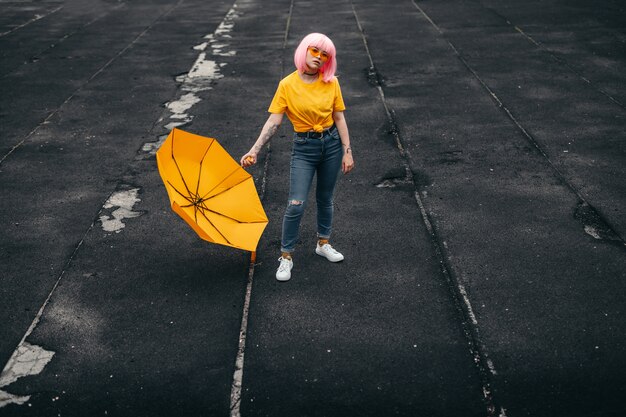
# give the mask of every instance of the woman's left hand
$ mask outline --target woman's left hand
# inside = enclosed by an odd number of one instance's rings
[[[354,167],[354,163],[353,159],[352,154],[351,152],[348,152],[344,154],[342,161],[342,170],[343,174],[346,174],[350,172]]]

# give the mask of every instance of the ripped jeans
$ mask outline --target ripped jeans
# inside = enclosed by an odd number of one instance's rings
[[[342,163],[343,151],[339,135],[336,128],[332,128],[329,132],[325,132],[321,138],[301,137],[294,134],[290,171],[290,186],[288,203],[283,220],[281,251],[290,253],[294,251],[298,237],[301,219],[304,211],[314,175],[317,174],[316,196],[317,208],[317,226],[319,238],[329,238],[331,233],[333,214],[333,194]]]

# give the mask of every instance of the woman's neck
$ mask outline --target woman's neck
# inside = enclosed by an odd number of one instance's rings
[[[307,71],[304,71],[299,74],[300,78],[303,82],[308,84],[312,84],[318,80],[319,72],[313,72],[311,73]]]

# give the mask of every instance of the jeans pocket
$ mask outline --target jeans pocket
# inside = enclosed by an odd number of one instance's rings
[[[306,137],[302,137],[295,135],[294,136],[293,140],[294,144],[301,145],[306,144],[307,140],[307,138]]]
[[[330,131],[331,136],[335,139],[340,140],[340,136],[337,128],[335,128]]]

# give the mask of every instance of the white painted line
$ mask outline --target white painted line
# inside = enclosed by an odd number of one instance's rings
[[[247,333],[248,319],[251,296],[255,265],[252,261],[249,268],[248,279],[244,302],[242,320],[240,330],[238,352],[236,357],[235,366],[231,388],[230,403],[230,417],[240,417],[241,393],[243,381],[243,373],[245,349]]]
[[[40,347],[31,344],[25,341],[36,328],[52,296],[88,235],[94,227],[95,221],[89,226],[67,261],[48,295],[35,316],[0,375],[0,388],[10,384],[17,379],[25,376],[39,374],[55,353],[47,351]],[[159,16],[128,45],[120,51],[78,88],[41,123],[0,159],[0,164],[14,151],[19,147],[67,103],[86,85],[109,66],[112,62],[123,54],[154,26],[158,21],[170,13],[184,1],[180,0]],[[109,208],[118,207],[123,208],[133,196],[133,190],[129,195],[112,193],[100,210],[100,215],[107,205],[112,204]],[[0,408],[9,404],[23,405],[30,397],[26,396],[16,396],[0,389]],[[123,210],[120,219],[129,213]]]
[[[108,209],[117,208],[108,215],[106,214],[101,214],[99,218],[103,229],[108,232],[112,232],[119,233],[125,226],[123,220],[141,216],[143,212],[133,211],[134,205],[141,201],[138,197],[139,188],[133,188],[133,189],[114,192],[104,204],[103,209]]]
[[[23,342],[14,352],[0,375],[0,388],[3,388],[11,384],[20,378],[32,375],[39,374],[53,357],[54,352],[46,350],[38,346]],[[0,408],[10,404],[23,404],[30,399],[30,396],[19,396],[11,394],[3,390],[0,390]]]
[[[171,123],[172,126],[170,128],[176,127],[186,123],[192,120],[192,119],[186,112],[194,105],[202,100],[192,93],[188,93],[181,96],[178,100],[166,103],[166,107],[170,110],[172,114],[170,117],[172,119],[182,120],[179,122]]]
[[[0,389],[0,408],[5,406],[11,404],[21,405],[27,402],[30,398],[30,396],[22,396],[14,395]]]
[[[243,375],[245,352],[248,324],[249,309],[253,285],[255,266],[255,255],[251,259],[245,296],[239,338],[239,345],[235,363],[235,369],[231,386],[230,407],[231,408],[230,417],[241,417],[240,407],[241,405],[241,395],[243,383]],[[262,180],[261,191],[259,196],[262,202],[265,194],[268,167],[270,160],[270,145],[268,142],[267,147],[267,154],[262,173]],[[291,19],[295,0],[291,0],[285,30],[285,34],[283,39],[282,50],[284,51],[286,47],[291,24]],[[281,61],[281,79],[284,74],[284,60]]]
[[[230,46],[227,40],[231,38],[230,33],[235,25],[235,20],[241,15],[237,10],[237,5],[234,3],[214,32],[203,37],[206,41],[194,46],[193,49],[199,51],[196,61],[187,73],[177,77],[176,81],[182,84],[179,90],[183,93],[175,100],[167,102],[165,106],[170,115],[163,117],[163,120],[170,119],[163,127],[168,134],[174,127],[179,127],[189,124],[195,117],[188,111],[194,106],[202,101],[199,93],[213,89],[214,82],[224,77],[221,71],[227,64],[208,58],[217,56],[224,57],[231,57],[236,55],[236,51],[226,49]],[[161,134],[156,142],[147,142],[142,147],[142,151],[153,156],[168,136]]]
[[[30,344],[26,340],[36,328],[53,294],[64,276],[67,269],[72,262],[82,245],[85,239],[95,226],[95,220],[86,231],[69,258],[51,290],[9,360],[0,374],[0,388],[7,386],[19,378],[40,373],[52,358],[55,352],[47,351],[38,346]],[[119,225],[114,221],[136,216],[132,210],[132,206],[139,200],[136,196],[138,189],[132,189],[125,192],[116,192],[112,193],[101,208],[98,217],[102,219],[101,215],[105,208],[118,207],[122,210],[113,216],[114,231],[118,232]],[[9,404],[23,405],[31,396],[16,396],[0,389],[0,408]],[[127,209],[130,204],[131,209]],[[123,223],[120,229],[124,227]]]
[[[88,233],[93,229],[95,222],[93,222],[83,236],[70,257],[52,289],[6,365],[0,375],[0,407],[10,404],[22,405],[29,400],[30,396],[16,396],[1,389],[9,385],[19,378],[40,373],[52,358],[55,352],[48,351],[38,346],[30,344],[26,340],[37,326],[51,297],[82,244]],[[138,197],[139,188],[132,188],[127,190],[117,191],[112,193],[101,208],[99,218],[104,231],[119,233],[125,226],[122,220],[141,216],[143,212],[133,211],[134,205],[140,201]],[[115,209],[109,215],[103,214],[104,210]]]

